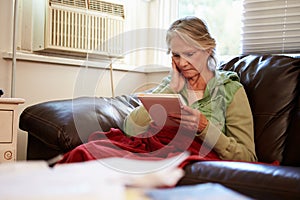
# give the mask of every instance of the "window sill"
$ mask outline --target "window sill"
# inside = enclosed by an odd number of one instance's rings
[[[73,58],[69,58],[53,56],[41,55],[25,52],[17,52],[16,54],[17,60],[46,63],[62,65],[76,66],[79,67],[85,66],[93,68],[106,69],[110,69],[110,61],[100,60],[102,61],[91,61],[83,59]],[[167,72],[171,69],[167,67],[142,67],[130,66],[126,64],[122,63],[113,62],[112,65],[113,70],[120,71],[132,72],[141,73],[150,73]],[[14,57],[13,56],[12,52],[2,52],[2,58],[5,59],[11,59]]]

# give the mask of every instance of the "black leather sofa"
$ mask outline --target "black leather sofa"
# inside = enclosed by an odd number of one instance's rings
[[[188,185],[209,182],[219,183],[232,189],[255,199],[300,199],[300,101],[299,97],[300,89],[300,58],[296,58],[278,55],[245,55],[234,58],[230,61],[221,65],[221,69],[236,71],[240,77],[241,81],[245,88],[249,99],[254,119],[254,123],[256,150],[259,162],[268,163],[278,161],[280,165],[257,164],[243,162],[223,161],[205,161],[191,163],[185,167],[185,176],[179,181],[177,185]],[[124,95],[112,98],[102,97],[83,97],[72,99],[46,102],[31,106],[25,109],[20,116],[20,129],[28,132],[28,144],[27,159],[32,160],[41,159],[46,160],[66,152],[87,141],[88,135],[95,131],[107,131],[112,127],[118,128],[122,126],[123,119],[132,109],[140,104],[134,95]]]

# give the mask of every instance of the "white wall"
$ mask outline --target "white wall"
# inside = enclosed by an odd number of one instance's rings
[[[12,14],[13,6],[13,1],[0,1],[0,25],[1,29],[0,46],[0,51],[11,51],[12,47],[12,30],[13,18]],[[10,81],[11,67],[10,62],[6,61],[7,60],[0,59],[0,88],[4,90],[5,92],[10,90]]]

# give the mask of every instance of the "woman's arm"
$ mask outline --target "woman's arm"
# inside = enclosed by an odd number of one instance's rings
[[[151,122],[151,120],[150,116],[145,108],[141,105],[133,110],[125,119],[124,121],[123,130],[126,134],[130,136],[134,136],[144,132],[147,130]]]
[[[254,138],[253,121],[252,114],[247,97],[245,91],[242,86],[235,94],[232,101],[227,109],[226,116],[225,134],[220,131],[220,129],[210,122],[204,130],[200,133],[198,135],[206,144],[214,149],[219,155],[221,159],[228,160],[258,161],[255,152]]]
[[[151,122],[151,118],[146,109],[141,105],[133,110],[124,120],[123,131],[128,135],[134,136],[144,132],[147,130]],[[158,86],[152,90],[152,93],[174,93],[172,89],[170,87],[171,76],[166,76]]]

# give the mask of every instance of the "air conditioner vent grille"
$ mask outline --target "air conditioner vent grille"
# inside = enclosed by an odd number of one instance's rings
[[[124,9],[123,5],[116,4],[103,1],[95,0],[94,1],[90,1],[89,8],[89,9],[102,12],[103,13],[105,13],[118,16],[124,18]]]
[[[86,8],[86,0],[49,0],[50,6],[53,3],[58,4],[72,6],[78,8]]]
[[[48,4],[45,10],[45,19],[44,30],[41,31],[40,24],[35,27],[32,48],[36,52],[40,52],[63,53],[68,55],[85,56],[87,53],[91,55],[98,55],[102,57],[123,57],[124,37],[123,39],[125,17],[122,15],[124,5],[116,5],[107,1],[93,0],[48,0]],[[87,2],[90,8],[86,10]]]
[[[124,18],[124,9],[123,5],[118,4],[104,1],[98,0],[50,0],[49,2],[51,6],[51,4],[55,4],[67,6],[70,6],[78,8],[82,8],[91,10],[98,11],[102,13],[106,13],[106,14],[118,16]]]
[[[117,36],[123,33],[123,20],[121,19],[107,17],[100,15],[89,14],[84,12],[83,13],[66,10],[51,8],[50,11],[49,31],[46,31],[50,34],[47,41],[47,46],[51,48],[65,50],[69,50],[73,51],[84,52],[88,51],[91,53],[101,54],[106,55],[106,54],[113,55],[118,55],[122,54],[122,48],[123,44],[121,38]]]

